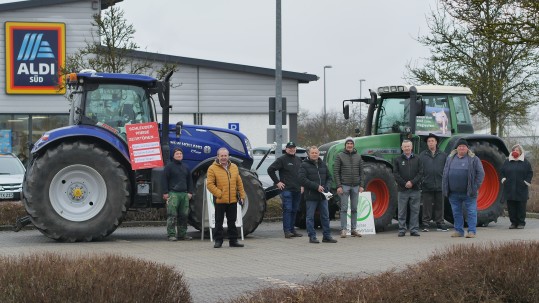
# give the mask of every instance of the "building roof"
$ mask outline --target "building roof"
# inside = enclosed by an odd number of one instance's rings
[[[146,60],[152,60],[176,64],[182,64],[213,68],[226,70],[243,72],[262,75],[275,76],[275,69],[258,67],[246,65],[237,64],[193,58],[177,56],[141,51],[130,51],[126,53],[131,57]],[[289,71],[282,71],[282,78],[298,80],[299,83],[308,83],[312,81],[316,81],[320,78],[313,74],[293,72]]]
[[[25,1],[21,1],[8,3],[0,4],[0,11],[7,11],[38,7],[69,3],[83,1],[81,0],[29,0]],[[112,1],[110,0],[101,0],[101,9],[103,10],[109,7]],[[124,1],[122,0],[113,0],[115,3]]]

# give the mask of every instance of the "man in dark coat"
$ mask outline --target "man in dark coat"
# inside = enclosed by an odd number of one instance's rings
[[[330,229],[328,203],[326,195],[330,195],[328,190],[331,182],[331,177],[327,166],[319,157],[319,149],[315,146],[309,147],[309,157],[303,161],[300,167],[299,174],[300,183],[304,188],[304,194],[306,202],[306,225],[309,237],[309,243],[320,243],[316,236],[316,232],[314,228],[314,215],[317,208],[319,209],[321,222],[323,230],[323,237],[322,242],[329,243],[335,243],[338,241],[332,238]]]
[[[428,232],[431,219],[435,222],[438,231],[448,231],[444,223],[444,199],[442,193],[442,179],[444,166],[448,155],[437,147],[439,138],[434,134],[431,133],[426,137],[427,149],[420,153],[419,157],[422,163],[424,172],[421,187],[421,201],[423,205],[422,212],[422,216],[423,232]]]

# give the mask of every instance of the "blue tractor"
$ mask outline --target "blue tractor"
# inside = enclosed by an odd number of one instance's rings
[[[215,159],[217,148],[226,147],[230,152],[231,160],[238,164],[247,195],[243,210],[244,235],[253,232],[262,220],[266,207],[264,190],[255,173],[250,171],[253,160],[249,141],[242,133],[231,130],[197,125],[169,124],[170,103],[169,98],[171,71],[163,81],[147,76],[127,74],[98,73],[92,70],[68,75],[67,82],[71,106],[69,126],[46,132],[33,146],[32,159],[26,174],[23,186],[23,200],[32,223],[45,235],[55,240],[67,242],[100,240],[109,235],[121,224],[128,210],[166,207],[163,198],[163,167],[133,169],[130,159],[126,133],[126,125],[157,121],[154,97],[162,108],[162,120],[159,125],[162,154],[165,163],[171,160],[170,151],[179,146],[184,150],[184,162],[191,169],[196,190],[190,204],[189,224],[200,230],[205,216],[203,212],[203,194],[207,168]]]

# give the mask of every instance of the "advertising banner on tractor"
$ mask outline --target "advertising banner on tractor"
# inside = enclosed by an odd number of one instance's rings
[[[451,137],[451,124],[449,112],[449,107],[433,107],[427,106],[425,116],[418,116],[416,122],[416,134],[421,135],[427,135],[430,133],[436,134],[437,136],[444,137]]]
[[[133,170],[150,168],[163,166],[163,160],[161,150],[158,124],[155,122],[148,122],[150,123],[130,124],[125,125],[131,164]]]
[[[65,88],[61,76],[61,70],[65,65],[65,49],[66,31],[64,23],[26,22],[5,22],[6,86],[6,94],[65,94]]]

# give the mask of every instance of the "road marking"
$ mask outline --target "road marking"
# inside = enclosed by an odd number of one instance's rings
[[[305,287],[304,286],[290,282],[270,277],[261,277],[258,279],[264,280],[272,284],[282,287],[287,287],[293,289],[302,289]]]

